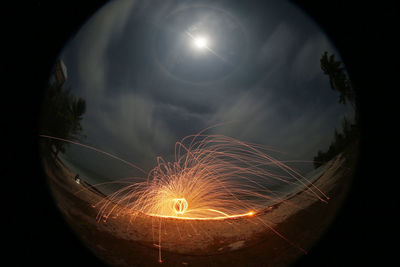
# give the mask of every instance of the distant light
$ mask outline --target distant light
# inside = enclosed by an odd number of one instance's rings
[[[198,49],[203,49],[207,47],[208,42],[206,38],[201,36],[200,36],[193,38],[194,44]]]

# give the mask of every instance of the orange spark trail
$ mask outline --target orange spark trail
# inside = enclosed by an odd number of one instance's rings
[[[308,190],[317,199],[326,203],[329,198],[320,189],[292,168],[280,161],[268,155],[269,150],[258,144],[248,143],[229,137],[221,135],[209,135],[203,134],[205,130],[194,135],[190,135],[175,143],[173,162],[166,162],[162,157],[157,157],[157,165],[147,173],[135,165],[116,156],[87,145],[61,138],[44,135],[39,136],[71,143],[105,154],[147,174],[147,178],[143,177],[144,182],[123,183],[124,187],[111,194],[100,203],[97,219],[105,221],[113,214],[117,215],[121,213],[133,215],[142,214],[158,220],[159,233],[158,238],[159,262],[162,263],[161,250],[161,234],[162,220],[171,218],[181,220],[225,220],[235,218],[250,218],[267,207],[267,203],[285,200],[285,195],[274,191],[273,185],[279,184],[280,186],[288,184],[296,185],[299,190]],[[265,227],[306,254],[305,250],[289,240],[264,220],[257,217]]]
[[[61,138],[52,136],[44,135],[38,135],[41,137],[50,139],[57,140],[65,142],[70,143],[81,146],[100,153],[104,154],[122,162],[136,169],[137,169],[145,174],[147,173],[142,169],[135,165],[129,162],[114,155],[104,151],[91,146],[87,145],[77,142]]]
[[[309,189],[314,196],[325,203],[328,198],[323,192],[292,168],[266,154],[261,146],[247,143],[228,137],[220,135],[204,135],[200,133],[186,137],[175,144],[175,162],[165,162],[161,157],[157,157],[157,166],[149,171],[146,182],[134,183],[125,187],[111,195],[108,202],[104,203],[100,213],[108,213],[120,210],[128,211],[132,213],[139,212],[155,217],[185,219],[190,220],[194,219],[209,220],[247,216],[250,210],[258,211],[265,207],[265,201],[280,200],[276,193],[268,187],[268,183],[279,183],[294,184]]]

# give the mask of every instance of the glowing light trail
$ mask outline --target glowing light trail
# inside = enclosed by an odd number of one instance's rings
[[[73,144],[84,147],[91,150],[101,153],[115,159],[120,161],[140,171],[145,174],[146,172],[142,169],[135,165],[130,162],[129,162],[114,155],[104,151],[91,146],[87,145],[77,142],[62,138],[46,135],[38,135],[41,137],[56,140],[65,142]]]
[[[161,157],[157,157],[157,165],[147,173],[146,181],[129,183],[101,201],[97,219],[105,221],[114,213],[117,217],[119,213],[129,214],[134,217],[139,214],[143,214],[159,220],[159,261],[162,262],[161,255],[161,219],[198,220],[223,220],[235,218],[250,218],[267,207],[266,200],[275,203],[286,200],[281,195],[268,187],[276,183],[299,185],[299,190],[305,190],[323,202],[327,202],[328,198],[323,192],[292,168],[280,161],[268,155],[268,150],[257,144],[248,143],[222,135],[204,135],[202,130],[199,134],[187,136],[175,144],[175,158],[173,162],[166,162]],[[61,138],[44,135],[40,137],[67,142],[85,147],[119,160],[145,173],[144,171],[133,164],[113,155],[90,146]],[[305,252],[305,250],[293,243],[263,220],[257,216],[264,226],[294,246]]]
[[[253,145],[228,137],[220,135],[192,135],[175,144],[175,162],[165,162],[161,157],[157,157],[157,166],[150,171],[145,182],[138,182],[127,185],[110,196],[103,204],[99,214],[108,216],[111,212],[127,212],[132,214],[143,213],[155,217],[185,219],[205,219],[203,220],[230,218],[247,216],[264,208],[266,201],[283,200],[279,194],[270,189],[268,184],[278,183],[293,184],[306,188],[316,197],[326,203],[328,198],[324,193],[293,169],[266,154],[259,145]]]
[[[177,214],[184,214],[188,207],[188,204],[185,198],[176,198],[172,200],[172,208],[175,212]]]
[[[232,218],[249,217],[254,215],[255,213],[252,211],[249,212],[241,214],[230,215],[226,214],[223,213],[224,216],[206,217],[199,218],[187,217],[173,216],[169,216],[165,215],[165,216],[154,214],[146,214],[153,217],[165,218],[169,218],[187,220],[223,220]],[[218,211],[210,209],[207,210],[211,211],[218,212]]]

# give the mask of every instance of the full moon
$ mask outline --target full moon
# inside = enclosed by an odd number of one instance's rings
[[[193,41],[194,41],[194,44],[196,48],[203,49],[207,47],[207,43],[208,43],[207,39],[205,37],[199,36],[200,37],[195,37]]]

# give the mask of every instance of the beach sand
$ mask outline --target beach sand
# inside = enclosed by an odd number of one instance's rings
[[[344,155],[339,155],[329,162],[325,171],[313,184],[331,198],[327,203],[321,201],[308,189],[303,190],[286,200],[276,204],[251,217],[211,221],[192,221],[173,219],[160,219],[145,215],[134,215],[122,212],[117,216],[111,215],[105,222],[96,220],[103,197],[85,184],[77,184],[74,180],[75,175],[62,164],[45,164],[45,168],[53,194],[60,209],[65,218],[83,242],[100,258],[111,265],[120,266],[159,266],[159,241],[161,236],[161,257],[165,266],[288,266],[310,249],[329,225],[339,209],[349,188],[354,169],[345,160]]]

